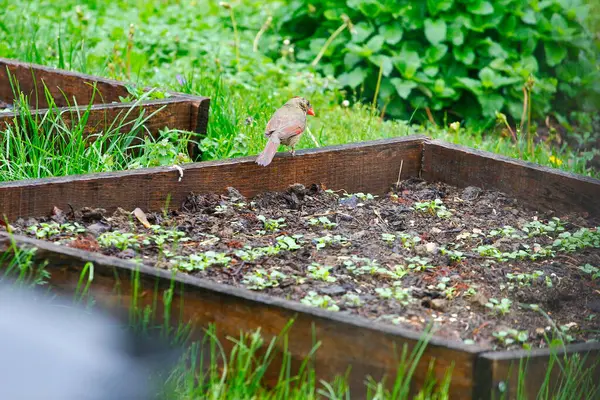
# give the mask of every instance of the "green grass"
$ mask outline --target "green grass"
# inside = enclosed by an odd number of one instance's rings
[[[235,4],[234,10],[239,36],[239,65],[229,11],[208,0],[182,2],[153,0],[148,2],[122,0],[108,4],[91,1],[77,2],[70,0],[31,2],[1,0],[0,7],[5,13],[0,19],[0,56],[23,60],[121,79],[137,84],[155,86],[212,97],[207,139],[201,143],[205,159],[221,159],[257,154],[265,144],[263,129],[274,110],[295,94],[308,97],[315,106],[317,118],[310,118],[309,127],[320,146],[423,133],[433,137],[598,178],[600,173],[585,166],[598,150],[579,152],[565,146],[551,146],[544,143],[536,144],[532,153],[525,143],[515,144],[489,127],[486,132],[430,126],[414,126],[404,121],[384,120],[368,106],[353,102],[351,96],[341,91],[334,79],[316,76],[308,66],[294,62],[293,54],[285,53],[281,39],[270,29],[259,40],[259,50],[282,50],[282,57],[275,61],[251,49],[256,35],[267,19],[269,9],[275,2],[263,3],[256,1]],[[65,128],[52,116],[46,118],[45,124],[32,130],[16,129],[0,132],[0,145],[5,151],[0,163],[0,181],[132,168],[149,165],[167,165],[186,158],[176,156],[186,150],[173,139],[167,156],[156,156],[156,150],[142,160],[134,160],[125,155],[131,143],[130,131],[139,131],[139,124],[114,127],[104,138],[123,136],[111,146],[100,143],[90,150],[84,149],[80,124]],[[298,148],[315,147],[309,135],[304,135]],[[349,96],[351,105],[345,108],[341,100]]]

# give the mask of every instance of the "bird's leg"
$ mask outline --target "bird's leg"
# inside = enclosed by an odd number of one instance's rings
[[[290,154],[291,153],[292,156],[295,156],[295,149],[293,145],[291,148]]]

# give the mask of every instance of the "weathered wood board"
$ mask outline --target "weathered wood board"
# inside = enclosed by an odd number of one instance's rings
[[[179,129],[197,134],[196,141],[206,134],[208,121],[209,98],[172,92],[168,92],[170,96],[163,100],[149,100],[137,102],[121,102],[120,98],[128,96],[128,91],[125,83],[109,79],[0,58],[0,102],[12,104],[16,93],[23,93],[33,111],[32,115],[40,119],[49,112],[46,90],[55,103],[51,112],[61,116],[68,127],[79,124],[81,115],[90,107],[89,117],[84,127],[84,133],[93,139],[95,134],[122,125],[121,131],[131,130],[135,121],[141,118],[145,120],[139,136],[147,132],[155,136],[163,128]],[[21,121],[17,112],[1,112],[0,117],[0,131]],[[188,150],[194,158],[200,154],[196,144],[191,143]]]

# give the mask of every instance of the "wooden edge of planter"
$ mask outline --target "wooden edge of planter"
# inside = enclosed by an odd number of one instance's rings
[[[172,97],[164,100],[159,100],[130,103],[98,104],[89,106],[89,114],[83,130],[90,143],[96,139],[95,133],[106,131],[121,126],[126,129],[133,129],[137,121],[143,121],[143,127],[140,131],[140,135],[146,131],[156,137],[159,131],[166,127],[188,131],[196,134],[188,148],[191,157],[195,158],[199,153],[197,143],[206,133],[208,120],[209,98]],[[80,116],[84,114],[88,108],[87,106],[57,108],[52,111],[59,114],[67,126],[75,126],[79,124]],[[13,126],[19,118],[17,113],[11,112],[0,114],[0,129],[4,129],[8,126]],[[30,113],[41,120],[49,109],[39,109]]]
[[[144,210],[161,210],[167,203],[178,209],[189,193],[223,193],[230,185],[246,196],[253,196],[262,192],[284,190],[292,183],[313,184],[322,184],[331,189],[343,189],[353,192],[386,193],[397,180],[401,162],[403,178],[418,176],[421,168],[422,145],[424,137],[419,135],[299,151],[295,157],[281,152],[267,168],[255,164],[255,156],[228,160],[183,164],[183,178],[179,182],[179,172],[171,167],[165,167],[19,181],[0,183],[0,215],[11,221],[19,217],[37,217],[49,214],[54,206],[65,210],[84,207],[101,207],[112,213],[119,206],[130,211],[138,207]]]
[[[578,212],[585,213],[595,219],[600,219],[600,180],[498,155],[490,152],[478,150],[437,140],[426,140],[424,146],[422,178],[426,180],[444,182],[458,187],[475,186],[485,189],[498,190],[516,198],[531,206],[545,210],[561,212]]]
[[[403,346],[407,344],[408,356],[421,337],[419,333],[399,327],[382,324],[363,318],[306,306],[299,303],[193,277],[182,273],[174,275],[167,271],[111,257],[58,245],[30,238],[0,233],[0,253],[10,251],[12,243],[21,248],[36,247],[35,260],[47,262],[46,269],[50,274],[50,285],[68,293],[74,293],[84,264],[91,261],[94,265],[91,292],[99,303],[107,308],[131,305],[133,272],[139,271],[139,307],[143,308],[158,299],[158,319],[163,316],[161,300],[166,289],[175,286],[171,315],[180,316],[192,324],[193,337],[198,338],[202,333],[201,329],[211,323],[216,323],[219,337],[224,345],[227,337],[239,337],[240,331],[252,331],[259,328],[267,341],[277,336],[290,320],[294,320],[289,336],[288,348],[294,361],[293,369],[297,368],[314,346],[314,339],[322,343],[314,358],[318,379],[331,379],[338,374],[342,374],[351,366],[349,379],[353,394],[364,393],[366,376],[379,379],[387,375],[389,384],[393,383]],[[437,380],[442,380],[448,368],[453,367],[450,391],[453,398],[470,398],[473,384],[472,378],[475,360],[481,348],[431,337],[416,369],[412,383],[416,389],[426,381],[430,361],[435,360],[433,372]],[[276,362],[269,374],[271,380],[276,381],[279,368]],[[115,291],[115,281],[119,287]]]
[[[552,367],[549,382],[550,394],[567,378],[561,371],[561,367],[551,359],[560,359],[564,364],[564,356],[570,358],[575,355],[579,355],[584,362],[581,370],[594,376],[600,376],[600,343],[596,342],[569,344],[565,348],[549,349],[518,350],[510,351],[486,352],[479,354],[476,363],[474,399],[498,399],[503,395],[510,399],[518,398],[520,369],[525,375],[522,379],[523,390],[526,398],[536,398],[543,383],[546,378],[548,368]]]

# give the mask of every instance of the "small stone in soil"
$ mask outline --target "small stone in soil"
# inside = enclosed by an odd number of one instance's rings
[[[88,226],[87,230],[95,236],[97,236],[103,233],[108,231],[112,227],[108,223],[101,221],[98,222]]]
[[[130,249],[127,249],[117,254],[118,257],[127,259],[132,258],[136,256],[136,252],[134,250]]]
[[[323,294],[330,295],[339,295],[343,294],[347,292],[342,286],[336,285],[330,285],[332,286],[328,286],[320,288],[319,287],[319,291]]]

